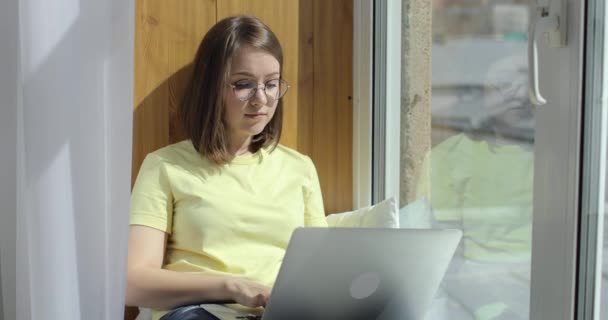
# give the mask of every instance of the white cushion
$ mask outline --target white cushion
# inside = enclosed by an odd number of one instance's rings
[[[391,197],[391,198],[382,201],[375,205],[358,209],[353,211],[331,214],[326,217],[329,227],[356,227],[379,228],[399,228],[399,211],[397,207],[395,199]]]

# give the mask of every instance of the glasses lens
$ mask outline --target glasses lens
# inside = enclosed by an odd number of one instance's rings
[[[264,87],[264,91],[268,99],[273,100],[277,100],[284,96],[288,90],[289,86],[285,80],[281,79],[275,79],[267,81]],[[233,84],[233,91],[237,99],[244,101],[248,100],[254,95],[257,90],[257,83],[252,81],[240,81]]]
[[[247,100],[253,96],[255,88],[256,88],[256,83],[252,81],[238,81],[240,82],[236,82],[233,86],[233,89],[234,93],[237,98],[238,99],[243,101]]]
[[[289,87],[288,83],[285,80],[281,79],[280,79],[278,85],[278,94],[277,99],[279,99],[285,95]]]
[[[280,80],[278,79],[274,79],[276,80],[271,80],[265,83],[265,92],[268,97],[269,98],[275,100],[279,98],[280,88]]]

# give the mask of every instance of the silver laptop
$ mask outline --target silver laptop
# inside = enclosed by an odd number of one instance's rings
[[[262,314],[248,314],[220,305],[200,305],[219,319],[261,319],[265,320],[298,319],[336,320],[343,319],[355,320],[422,319],[429,307],[462,235],[461,230],[413,229],[326,228],[298,228],[293,234],[267,306]]]

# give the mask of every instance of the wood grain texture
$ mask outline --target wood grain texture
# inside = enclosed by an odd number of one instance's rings
[[[171,71],[172,75],[168,80],[168,87],[169,99],[168,103],[169,111],[169,143],[179,142],[187,137],[181,129],[181,125],[177,115],[180,102],[186,85],[191,73],[191,64],[201,41],[206,33],[215,23],[217,19],[216,14],[216,0],[191,0],[169,1],[163,1],[171,5],[171,10],[167,10],[162,14],[167,17],[168,27],[167,41],[170,47],[168,59],[168,67]]]
[[[216,0],[186,0],[174,1],[152,0],[137,0],[136,5],[135,34],[135,72],[133,152],[133,181],[146,154],[159,148],[180,140],[184,137],[176,117],[177,107],[186,81],[189,74],[189,66],[205,33],[216,21]]]
[[[218,21],[223,18],[239,14],[249,14],[257,17],[265,23],[277,36],[282,46],[284,58],[282,76],[285,79],[290,83],[290,89],[284,98],[284,110],[283,131],[281,140],[281,144],[298,150],[298,108],[299,84],[298,69],[299,49],[298,31],[299,29],[299,0],[222,0],[217,2],[217,9]]]
[[[353,48],[352,43],[353,17],[352,0],[313,0],[314,50],[314,96],[313,119],[313,148],[312,157],[318,169],[326,205],[326,212],[340,212],[350,210],[352,206],[352,56]]]
[[[308,0],[299,1],[299,33],[298,37],[299,45],[298,49],[299,53],[298,58],[298,96],[297,105],[298,116],[297,114],[298,130],[297,134],[298,142],[298,150],[303,153],[308,155],[312,155],[312,135],[313,129],[312,118],[313,120],[314,86],[313,80],[314,72],[314,49],[313,2]]]
[[[154,102],[166,100],[167,94],[160,85],[165,77],[165,72],[162,65],[166,58],[166,46],[163,42],[159,26],[160,1],[136,1],[135,13],[134,80],[134,107],[132,173],[132,183],[134,182],[144,157],[150,151],[167,144],[168,128],[166,109]]]

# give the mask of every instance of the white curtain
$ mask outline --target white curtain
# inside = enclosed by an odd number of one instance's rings
[[[3,220],[0,257],[4,319],[45,319],[58,320],[121,319],[123,315],[130,184],[132,117],[134,0],[2,0],[2,18],[9,20],[0,25],[3,45],[7,39],[15,42],[16,48],[4,48],[0,57],[1,85],[8,84],[2,91],[10,99],[1,116],[3,125],[10,122],[15,125],[3,129],[9,138],[2,140],[9,169],[2,170],[3,186],[12,185],[13,195],[3,192],[2,199],[7,201],[9,210],[16,212],[16,221]]]

